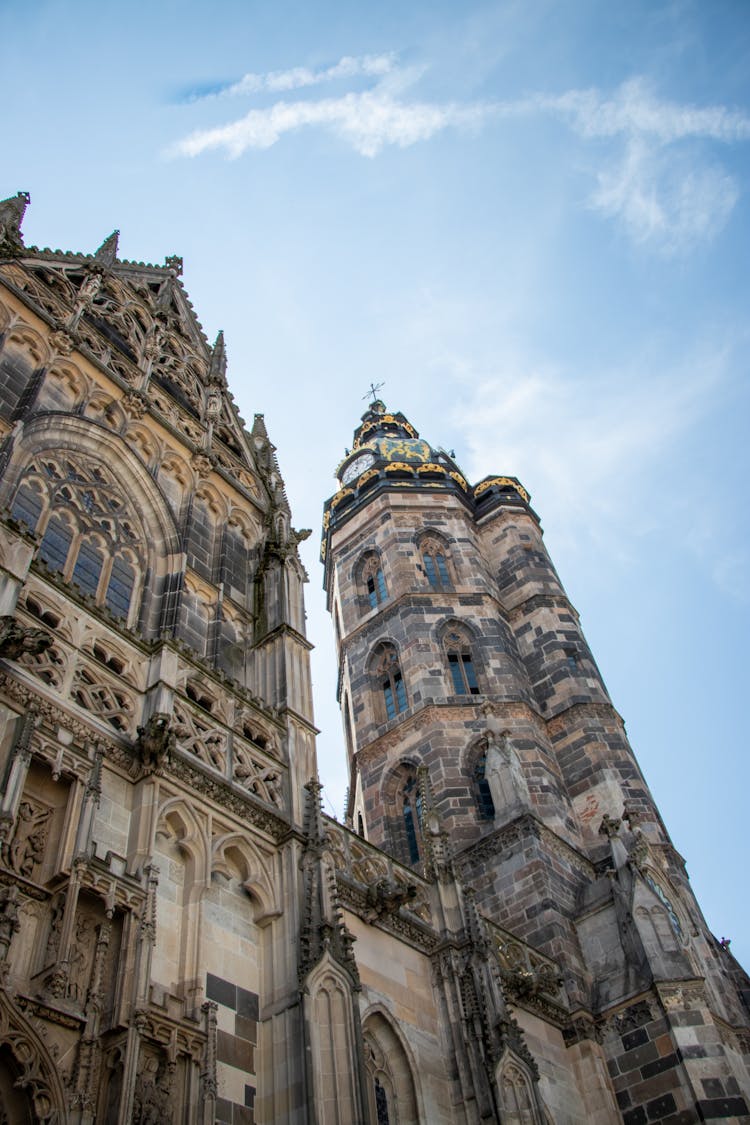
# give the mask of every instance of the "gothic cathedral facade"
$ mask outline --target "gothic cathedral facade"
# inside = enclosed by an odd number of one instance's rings
[[[207,1125],[214,1122],[304,1125],[557,1125],[750,1120],[750,981],[705,923],[547,551],[526,491],[512,476],[469,483],[451,456],[430,446],[402,415],[371,402],[338,473],[341,487],[325,505],[321,554],[339,656],[339,689],[351,784],[345,825],[322,815],[303,598],[305,572],[276,455],[260,414],[246,428],[229,393],[223,336],[209,345],[182,285],[178,257],[157,266],[120,260],[116,232],[93,255],[25,247],[21,231],[27,195],[0,202],[0,1125]]]

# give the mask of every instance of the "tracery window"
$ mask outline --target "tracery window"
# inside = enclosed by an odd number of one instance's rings
[[[476,695],[480,693],[473,660],[471,638],[469,632],[458,625],[447,630],[443,637],[443,645],[451,678],[453,693],[457,695],[471,694]]]
[[[42,536],[38,555],[51,571],[57,572],[98,603],[106,605],[115,616],[127,619],[133,606],[142,564],[142,537],[136,531],[136,518],[120,486],[105,466],[79,453],[74,460],[60,451],[47,451],[28,465],[19,483],[11,504],[11,514]]]
[[[529,1079],[523,1074],[520,1068],[512,1063],[507,1063],[503,1069],[500,1085],[503,1108],[502,1120],[513,1125],[537,1125],[539,1119],[535,1108]]]
[[[407,700],[405,687],[395,646],[383,642],[377,651],[375,667],[375,676],[382,696],[385,709],[385,715],[388,720],[392,719],[399,713],[407,709]]]
[[[381,564],[378,555],[373,553],[366,557],[360,568],[360,583],[366,602],[370,608],[375,608],[387,599],[387,589]]]
[[[435,589],[449,589],[453,586],[448,565],[445,546],[441,540],[435,536],[427,536],[421,540],[420,547],[423,569],[430,586]]]

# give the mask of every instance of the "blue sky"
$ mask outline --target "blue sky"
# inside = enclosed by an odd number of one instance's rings
[[[230,382],[245,418],[262,411],[278,451],[297,525],[315,529],[305,549],[322,779],[330,806],[340,812],[346,783],[330,630],[324,611],[317,548],[322,502],[334,490],[333,470],[351,439],[370,382],[434,444],[451,448],[472,480],[494,471],[521,477],[543,522],[548,544],[677,847],[682,853],[710,925],[750,965],[744,821],[750,784],[744,704],[748,689],[748,243],[750,183],[750,10],[746,3],[691,2],[341,3],[43,2],[4,0],[0,68],[4,115],[0,196],[30,190],[26,242],[92,252],[115,226],[123,258],[158,262],[173,252],[185,257],[184,281],[209,338],[226,331]]]

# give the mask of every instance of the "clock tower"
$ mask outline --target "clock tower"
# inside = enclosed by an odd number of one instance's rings
[[[565,1043],[603,1035],[606,1062],[626,1121],[693,1120],[668,1114],[693,1103],[704,1077],[685,1028],[695,1019],[710,1039],[719,1023],[746,1026],[747,1010],[726,976],[722,950],[703,920],[680,857],[666,831],[565,590],[544,545],[541,525],[523,485],[513,476],[493,475],[471,485],[451,454],[424,441],[404,416],[374,401],[355,432],[352,450],[338,468],[339,490],[325,505],[322,549],[328,604],[335,626],[339,666],[338,688],[350,768],[348,817],[355,831],[417,873],[436,872],[439,883],[454,876],[498,936],[501,968],[510,989],[530,989],[541,1002],[552,962],[569,1011],[581,1014]],[[535,952],[523,972],[502,958],[518,938]],[[528,1024],[526,1041],[537,1058],[548,1050]],[[733,1089],[733,1063],[722,1061],[721,1089]],[[731,1097],[724,1112],[745,1104]],[[436,840],[444,859],[435,864]],[[643,1062],[633,1062],[642,1044]]]

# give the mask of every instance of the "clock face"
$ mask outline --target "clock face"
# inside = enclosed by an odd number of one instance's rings
[[[374,463],[375,457],[370,453],[363,453],[348,464],[341,477],[342,483],[347,484],[352,482]]]

